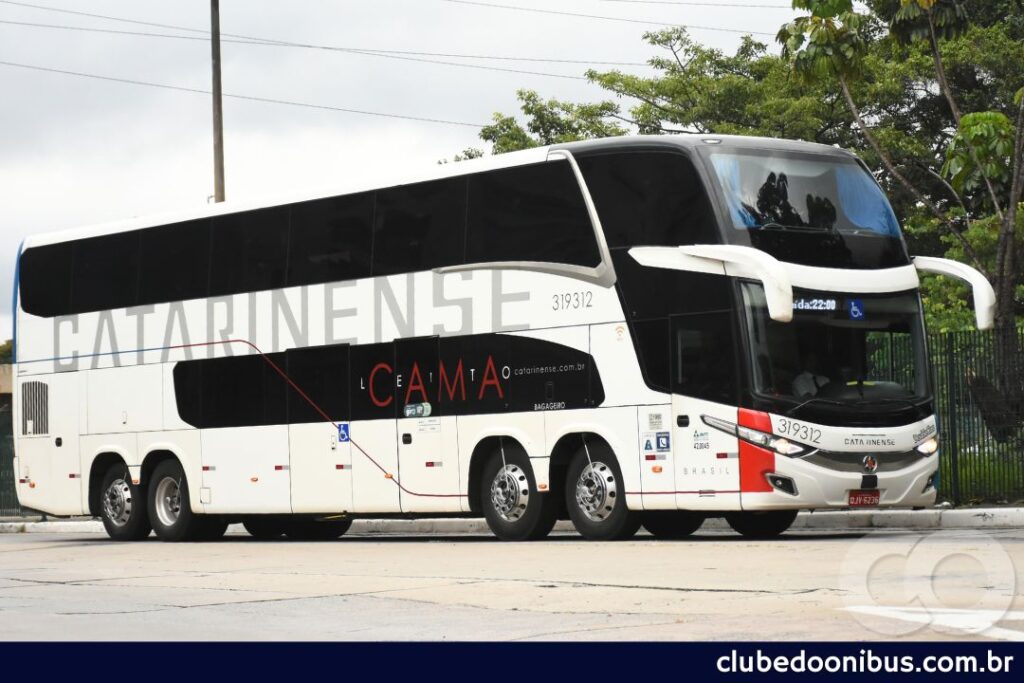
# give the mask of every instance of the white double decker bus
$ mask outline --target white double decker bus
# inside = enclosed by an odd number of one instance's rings
[[[422,174],[309,198],[246,206],[218,205],[194,213],[37,236],[24,242],[19,258],[16,295],[15,462],[21,506],[55,515],[98,515],[113,539],[208,540],[236,521],[260,538],[335,538],[357,517],[482,516],[501,540],[539,539],[565,517],[588,539],[628,538],[642,525],[657,537],[685,537],[710,516],[723,516],[741,534],[763,538],[785,532],[800,509],[925,506],[936,499],[938,439],[917,271],[941,272],[972,283],[979,326],[991,326],[994,293],[979,273],[955,261],[909,257],[892,209],[867,169],[850,153],[820,145],[755,138],[695,136],[626,138],[560,145],[433,168]]]

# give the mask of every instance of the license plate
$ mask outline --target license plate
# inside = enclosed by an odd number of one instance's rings
[[[880,491],[876,490],[856,490],[850,492],[848,501],[849,507],[877,507],[880,502]]]

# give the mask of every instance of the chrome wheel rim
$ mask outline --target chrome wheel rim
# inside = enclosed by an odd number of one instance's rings
[[[122,527],[127,524],[130,519],[132,511],[133,499],[131,488],[127,481],[119,478],[113,481],[107,488],[103,495],[103,509],[105,517],[116,527]]]
[[[525,472],[518,466],[514,464],[505,464],[496,474],[490,487],[491,503],[500,518],[508,522],[514,522],[522,518],[528,507],[530,492],[529,482]]]
[[[588,464],[581,472],[576,483],[575,500],[580,511],[591,521],[600,522],[606,519],[613,511],[618,492],[617,482],[613,472],[605,463],[595,461]]]
[[[181,507],[180,487],[178,481],[170,477],[164,477],[157,485],[154,493],[156,513],[161,524],[166,527],[173,526],[179,518]]]

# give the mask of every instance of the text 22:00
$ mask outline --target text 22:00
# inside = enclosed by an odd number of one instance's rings
[[[593,293],[588,291],[583,291],[579,292],[571,292],[556,294],[552,295],[552,311],[592,308],[592,303]]]

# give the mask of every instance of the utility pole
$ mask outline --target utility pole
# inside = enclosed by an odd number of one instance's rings
[[[219,0],[211,0],[211,33],[212,57],[213,130],[214,146],[214,202],[223,202],[225,197],[223,144],[222,86],[221,81],[220,26]]]

